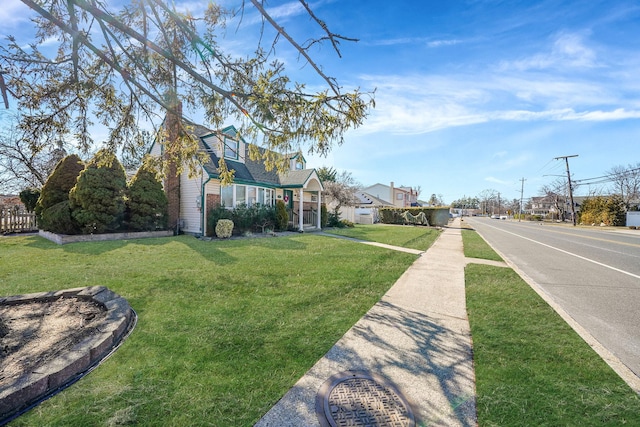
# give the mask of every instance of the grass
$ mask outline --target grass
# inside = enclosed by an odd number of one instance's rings
[[[465,270],[467,306],[473,340],[477,398],[478,423],[482,426],[603,426],[640,425],[640,399],[590,347],[511,269],[471,264]],[[481,246],[471,231],[463,231],[465,242],[475,242],[472,246]],[[476,253],[485,253],[490,250],[488,246]]]
[[[352,228],[342,228],[328,229],[327,232],[333,234],[364,240],[420,250],[427,250],[439,236],[441,232],[437,229],[418,226],[385,225],[377,224],[375,225],[357,225]]]
[[[119,242],[79,243],[61,247],[37,237],[0,238],[0,296],[81,286],[104,285],[127,298],[139,315],[139,324],[126,342],[109,360],[81,381],[14,421],[11,426],[97,426],[142,425],[149,426],[252,425],[375,303],[415,259],[413,255],[304,233],[290,237],[204,242],[188,237]],[[471,264],[466,267],[467,304],[473,339],[479,426],[640,425],[640,399],[537,294],[510,269]],[[358,226],[354,229],[336,230],[341,235],[427,250],[439,232],[421,227]],[[462,230],[466,257],[499,259],[474,231]]]
[[[469,229],[463,229],[461,230],[463,241],[465,257],[491,260],[498,261],[503,261],[501,257],[496,253],[491,248],[482,238],[477,232]]]
[[[117,425],[174,426],[251,426],[377,301],[417,257],[413,255],[326,237],[305,234],[288,237],[206,242],[185,236],[172,238],[71,244],[61,247],[35,236],[0,239],[0,296],[103,284],[126,298],[139,315],[138,326],[120,349],[99,368],[71,387],[14,421],[11,426],[113,426]]]

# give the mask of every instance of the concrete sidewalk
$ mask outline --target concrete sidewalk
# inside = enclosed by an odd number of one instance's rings
[[[475,426],[477,422],[475,404],[475,377],[473,367],[471,337],[466,311],[464,280],[465,259],[463,254],[459,217],[441,235],[431,248],[418,258],[376,305],[341,338],[328,353],[313,366],[255,426],[260,427],[309,427],[322,425],[316,413],[316,397],[321,386],[332,376],[345,371],[364,371],[386,379],[407,400],[413,410],[417,426]]]

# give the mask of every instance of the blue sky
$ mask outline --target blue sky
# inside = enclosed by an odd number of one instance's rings
[[[340,59],[328,45],[313,53],[325,72],[346,88],[358,87],[365,91],[375,90],[375,107],[362,127],[347,133],[344,143],[325,158],[306,155],[309,167],[332,166],[340,171],[347,170],[364,186],[379,183],[419,187],[425,200],[433,193],[442,195],[447,203],[464,196],[475,196],[485,189],[497,190],[505,200],[519,198],[523,177],[525,198],[539,194],[540,188],[566,173],[564,161],[553,158],[578,154],[569,160],[573,179],[586,179],[604,175],[613,167],[640,163],[640,2],[620,0],[549,1],[323,0],[309,2],[315,13],[337,34],[361,40],[356,43],[342,42]],[[298,2],[270,1],[270,11],[288,31],[301,36],[318,34]],[[8,0],[0,11],[1,33],[19,35],[28,11],[18,0]],[[278,53],[295,79],[309,82],[312,87],[317,81],[310,68],[299,63],[285,48]],[[227,43],[242,50],[245,32],[228,30]],[[179,3],[196,14],[206,2],[193,1]],[[244,16],[244,28],[256,27],[253,13]],[[576,193],[585,194],[596,187],[582,186]],[[238,4],[229,0],[223,4]]]

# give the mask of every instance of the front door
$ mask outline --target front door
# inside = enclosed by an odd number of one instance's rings
[[[292,209],[293,207],[293,191],[291,190],[284,190],[284,200],[285,204],[288,209]]]

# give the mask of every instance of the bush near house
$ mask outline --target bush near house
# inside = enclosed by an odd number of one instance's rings
[[[282,231],[287,230],[289,218],[286,208],[285,203],[281,200],[276,201],[276,230]]]
[[[420,213],[424,213],[430,226],[442,226],[448,224],[449,208],[416,207],[411,207],[409,208],[380,208],[379,210],[380,222],[387,224],[408,224],[408,223],[404,215],[405,212],[409,212],[414,217],[418,217]]]
[[[102,149],[95,155],[78,177],[76,185],[69,191],[69,199],[73,218],[77,221],[83,234],[111,232],[118,230],[123,222],[125,209],[124,196],[126,188],[126,176],[123,166],[112,152]]]
[[[220,219],[217,223],[215,229],[216,236],[221,239],[230,238],[232,234],[234,227],[234,222],[228,219]]]
[[[60,206],[56,208],[56,212],[44,215],[46,210],[60,203],[69,201],[69,192],[76,184],[77,178],[85,166],[80,158],[74,154],[63,158],[57,165],[42,188],[40,196],[34,209],[38,219],[38,224],[41,229],[57,233],[64,233],[48,223],[48,218],[58,218],[61,210]]]
[[[230,219],[234,224],[233,233],[236,235],[241,235],[248,232],[257,231],[264,233],[268,229],[272,229],[276,227],[276,208],[259,204],[248,206],[245,204],[239,204],[235,209],[228,209],[222,205],[218,205],[208,211],[207,216],[207,233],[209,237],[213,236],[219,221],[223,219]]]
[[[149,162],[144,162],[130,182],[127,190],[126,207],[126,223],[131,230],[138,231],[154,231],[158,229],[164,230],[167,226],[168,216],[167,209],[168,201],[161,182],[156,178],[156,171]]]
[[[327,226],[328,220],[328,211],[326,205],[327,204],[322,203],[321,206],[321,228],[325,228]]]

